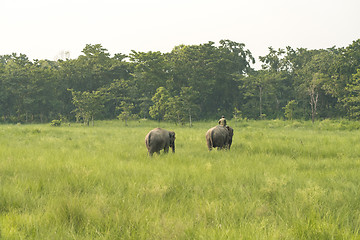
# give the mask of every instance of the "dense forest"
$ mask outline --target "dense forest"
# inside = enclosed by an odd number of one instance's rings
[[[0,55],[0,122],[10,123],[25,122],[48,122],[56,119],[64,121],[82,121],[88,124],[93,119],[110,119],[119,118],[125,120],[137,118],[145,118],[183,123],[193,120],[217,119],[224,114],[227,118],[268,119],[308,119],[341,118],[358,119],[360,115],[360,38],[346,47],[314,50],[287,47],[283,49],[274,49],[270,47],[267,55],[258,58],[262,65],[261,70],[256,70],[251,67],[255,60],[250,50],[245,48],[245,44],[223,39],[217,44],[210,42],[198,45],[182,45],[174,47],[170,53],[133,51],[128,55],[119,53],[112,55],[100,44],[86,45],[78,58],[54,61],[46,60],[30,60],[23,54]]]

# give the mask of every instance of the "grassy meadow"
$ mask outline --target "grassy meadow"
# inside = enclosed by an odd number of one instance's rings
[[[233,145],[230,151],[207,151],[204,133],[217,122],[196,122],[192,128],[148,121],[132,122],[126,128],[121,121],[96,121],[94,127],[86,127],[76,124],[53,127],[49,125],[0,125],[0,239],[248,239],[360,239],[360,126],[358,122],[339,121],[305,122],[275,121],[258,121],[228,122],[234,129]],[[159,126],[176,132],[176,152],[148,157],[144,139],[148,131]]]

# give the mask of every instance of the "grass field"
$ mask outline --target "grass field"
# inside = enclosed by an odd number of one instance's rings
[[[318,122],[313,125],[309,122],[288,122],[277,120],[271,121],[228,122],[234,129],[234,137],[231,151],[216,151],[208,152],[205,140],[205,131],[216,124],[209,122],[195,123],[193,128],[149,121],[131,122],[127,128],[121,121],[96,122],[94,127],[86,127],[79,125],[52,127],[48,125],[0,125],[0,239],[309,239],[360,239],[360,137],[359,122],[329,121]],[[147,132],[158,125],[176,132],[176,152],[148,157],[144,139]]]

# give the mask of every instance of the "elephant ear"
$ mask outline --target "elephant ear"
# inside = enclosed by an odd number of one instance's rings
[[[229,133],[229,137],[230,135],[232,138],[233,134],[233,130],[230,126],[226,126],[227,129]]]
[[[169,134],[170,139],[174,139],[175,141],[175,132],[170,131]]]

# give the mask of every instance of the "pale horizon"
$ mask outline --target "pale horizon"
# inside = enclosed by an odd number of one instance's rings
[[[31,1],[15,0],[1,3],[2,14],[0,16],[1,35],[0,42],[0,55],[15,53],[25,54],[31,59],[46,59],[53,60],[66,52],[70,58],[77,58],[86,44],[100,44],[109,51],[111,55],[118,53],[128,54],[133,50],[143,52],[151,51],[170,52],[174,47],[182,44],[189,45],[203,44],[211,41],[217,44],[222,38],[245,44],[259,64],[258,57],[266,55],[270,46],[276,49],[288,46],[293,48],[324,49],[334,47],[345,47],[360,38],[360,16],[357,11],[360,7],[360,1],[356,0],[327,1],[323,0],[286,1],[282,0],[268,1],[264,0],[242,1],[231,0],[227,1],[204,0],[166,1],[162,0],[148,1],[143,0],[125,1],[106,0],[100,1],[70,0],[59,0],[53,1],[37,0]]]

